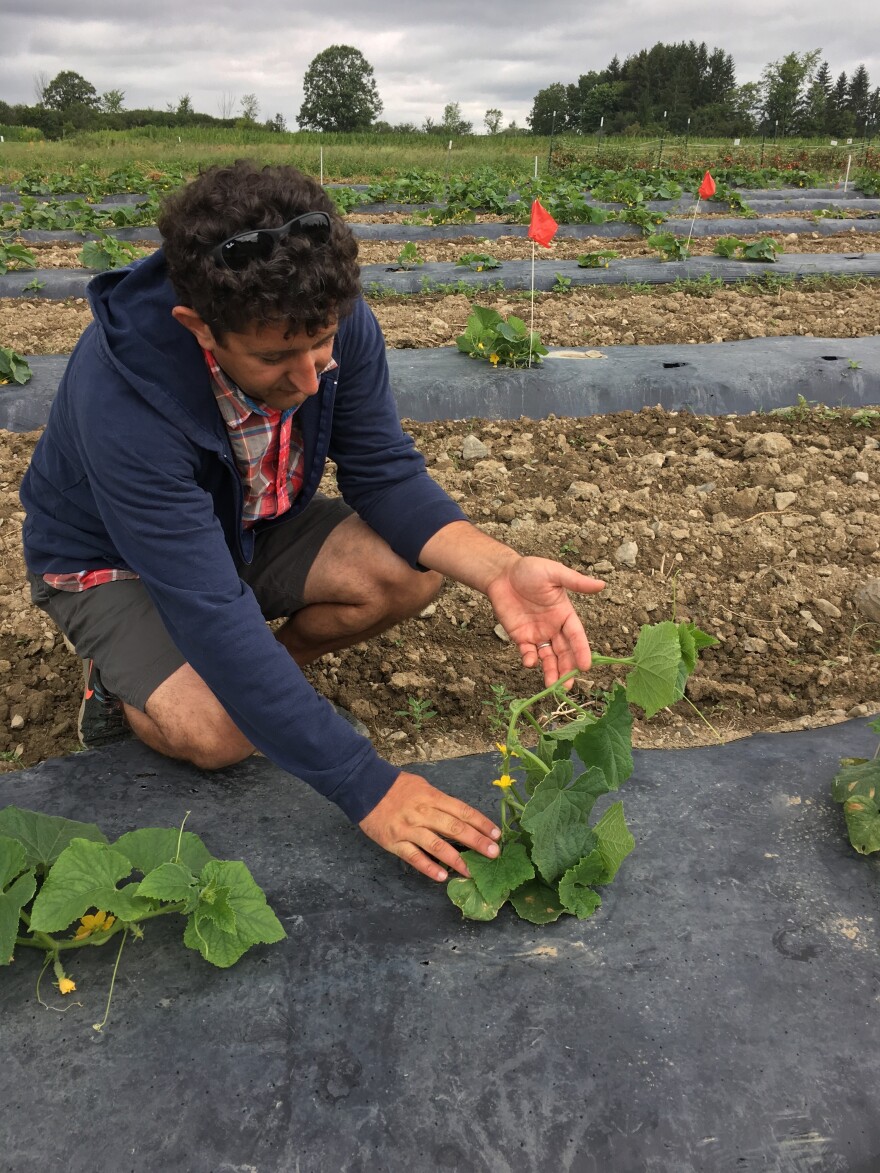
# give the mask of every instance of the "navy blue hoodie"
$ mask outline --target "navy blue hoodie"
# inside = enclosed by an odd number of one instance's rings
[[[254,532],[241,529],[242,486],[201,350],[193,336],[170,315],[176,302],[161,250],[141,263],[94,278],[88,289],[94,319],[73,351],[20,494],[27,515],[23,532],[27,568],[38,575],[112,567],[131,569],[140,576],[177,648],[221,702],[238,728],[267,757],[338,804],[352,822],[361,820],[385,794],[399,773],[317,694],[266,625],[254,595],[237,574],[235,559],[251,561]],[[382,333],[369,307],[361,299],[340,325],[332,354],[339,368],[322,376],[318,393],[306,400],[296,416],[304,441],[304,484],[292,512],[300,511],[316,491],[328,456],[337,463],[339,489],[347,503],[413,567],[426,541],[443,526],[465,516],[428,474],[411,438],[402,431],[390,387]]]

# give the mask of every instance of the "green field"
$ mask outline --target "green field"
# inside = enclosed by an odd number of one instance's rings
[[[13,183],[28,173],[72,173],[84,164],[102,175],[133,164],[163,172],[174,169],[187,177],[208,166],[248,156],[269,163],[292,164],[326,182],[362,182],[397,177],[411,170],[430,170],[451,176],[467,176],[487,165],[509,179],[550,169],[551,140],[528,135],[467,136],[450,141],[438,135],[275,133],[259,130],[167,129],[149,128],[140,131],[86,133],[63,141],[9,142],[0,143],[0,183]],[[558,136],[552,143],[554,168],[580,162],[609,168],[731,166],[797,169],[813,172],[835,181],[843,177],[849,156],[853,167],[880,168],[880,151],[864,140],[832,147],[827,140],[746,140],[735,146],[731,140],[636,139],[625,136],[599,138]]]

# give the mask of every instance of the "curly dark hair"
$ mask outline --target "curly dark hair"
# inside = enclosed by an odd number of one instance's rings
[[[158,220],[171,283],[181,303],[196,311],[221,343],[226,332],[244,332],[250,324],[267,325],[282,322],[294,333],[303,330],[313,335],[348,313],[360,291],[356,238],[319,184],[291,166],[258,166],[248,160],[237,160],[233,166],[213,166],[164,200]],[[331,230],[329,242],[320,246],[306,235],[292,234],[279,240],[267,261],[253,261],[240,271],[231,270],[210,255],[212,248],[235,234],[255,229],[280,227],[296,216],[307,211],[324,211],[330,216]]]

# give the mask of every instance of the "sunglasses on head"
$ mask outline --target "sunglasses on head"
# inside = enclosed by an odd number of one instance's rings
[[[238,272],[255,260],[264,261],[269,259],[278,241],[290,235],[303,235],[309,237],[315,244],[323,245],[330,239],[331,223],[329,215],[321,210],[300,214],[278,228],[256,229],[234,235],[212,249],[210,254],[218,263]]]

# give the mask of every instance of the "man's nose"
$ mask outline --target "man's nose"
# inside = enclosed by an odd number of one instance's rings
[[[317,392],[319,384],[319,375],[312,355],[304,354],[295,358],[287,368],[287,377],[299,392],[312,395]]]

